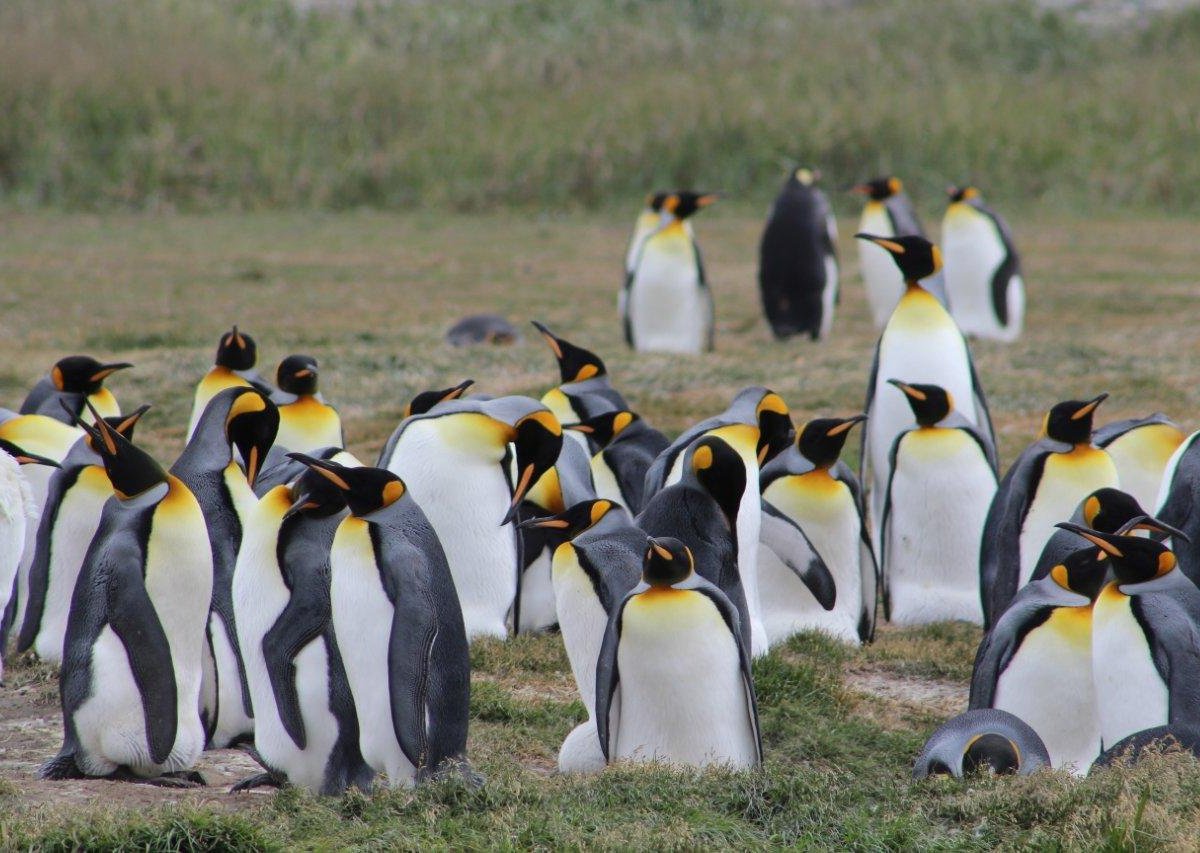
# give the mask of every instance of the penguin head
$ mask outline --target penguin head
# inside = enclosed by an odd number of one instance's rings
[[[535,320],[531,321],[544,338],[557,360],[560,372],[561,382],[565,384],[584,381],[596,377],[606,375],[606,369],[602,360],[595,354],[554,335],[545,325]]]
[[[942,421],[953,411],[954,403],[952,395],[940,386],[925,384],[909,384],[897,379],[888,379],[888,383],[893,385],[903,393],[913,412],[918,425],[922,427],[931,427]]]
[[[97,413],[91,404],[86,404],[94,419],[94,424],[90,425],[80,420],[76,422],[91,438],[91,445],[100,456],[117,498],[123,502],[135,498],[167,482],[167,474],[152,456],[132,443]]]
[[[756,415],[759,431],[759,438],[756,450],[760,467],[789,447],[793,440],[794,428],[787,405],[779,395],[768,390],[761,398],[756,407]]]
[[[292,452],[286,456],[307,465],[309,469],[325,479],[343,493],[347,507],[353,516],[367,520],[372,514],[391,506],[405,496],[407,489],[402,480],[395,474],[385,469],[369,467],[348,467],[333,461],[314,458],[305,454]]]
[[[515,447],[518,480],[514,489],[512,504],[501,523],[506,524],[514,520],[521,502],[529,490],[557,461],[563,443],[562,428],[556,417],[548,410],[540,409],[521,417],[513,426],[515,435],[512,441]]]
[[[860,232],[855,237],[875,244],[888,251],[907,282],[911,284],[928,277],[942,268],[942,257],[940,249],[926,238],[915,235],[884,237]]]
[[[634,422],[640,420],[640,416],[630,411],[611,411],[587,419],[577,424],[569,425],[567,429],[585,434],[599,450],[604,448]]]
[[[958,186],[952,185],[947,188],[947,195],[951,203],[955,203],[968,201],[980,198],[980,192],[976,187],[968,185]]]
[[[105,422],[128,440],[132,441],[136,424],[145,413],[150,409],[150,405],[143,405],[126,415],[103,418]],[[91,451],[99,453],[90,434],[85,434],[84,439]],[[70,408],[64,404],[64,409],[70,412]]]
[[[280,419],[278,408],[263,393],[251,388],[234,388],[221,393],[227,394],[232,391],[236,394],[229,407],[225,420],[225,433],[229,444],[238,450],[245,465],[246,476],[252,487],[261,466],[273,444],[277,433]]]
[[[403,413],[404,418],[425,413],[440,403],[460,398],[464,392],[474,384],[474,380],[468,379],[453,387],[437,390],[427,390],[416,395],[406,406]]]
[[[286,518],[298,513],[313,518],[323,518],[339,513],[347,506],[347,493],[318,469],[310,467],[289,486],[293,502],[285,514]]]
[[[1086,444],[1090,442],[1093,429],[1093,417],[1095,409],[1109,396],[1106,392],[1089,401],[1070,400],[1058,403],[1051,408],[1044,419],[1043,434],[1053,440],[1072,445]]]
[[[1131,521],[1116,533],[1108,533],[1086,528],[1070,522],[1060,522],[1056,526],[1076,533],[1096,546],[1108,557],[1118,582],[1122,584],[1141,583],[1167,574],[1176,568],[1176,557],[1162,541],[1125,534],[1144,518]],[[1173,533],[1180,536],[1184,541],[1188,541],[1188,537]]]
[[[1020,767],[1020,753],[1015,743],[1002,735],[994,733],[984,733],[972,739],[963,753],[962,762],[962,770],[964,775],[980,772],[992,775],[1008,775],[1017,773]]]
[[[901,180],[894,176],[882,176],[856,185],[851,188],[851,192],[868,196],[871,200],[882,201],[902,192],[903,188]]]
[[[683,220],[715,202],[718,198],[718,194],[709,192],[702,193],[686,190],[680,190],[668,194],[662,202],[661,211],[664,216],[668,214],[676,220]]]
[[[611,512],[620,509],[620,505],[606,499],[590,499],[575,504],[558,514],[544,517],[525,520],[517,526],[524,529],[545,529],[556,530],[568,541],[596,525]]]
[[[102,387],[104,379],[116,371],[132,367],[132,364],[124,362],[104,364],[89,356],[78,355],[62,358],[51,368],[50,377],[56,389],[62,392],[90,395],[97,393]]]
[[[818,468],[829,468],[837,462],[851,429],[857,424],[866,420],[866,414],[860,414],[847,418],[821,418],[810,421],[802,429],[797,438],[797,447],[802,456]]]
[[[1086,547],[1071,553],[1062,562],[1051,569],[1048,576],[1061,588],[1078,594],[1095,601],[1106,579],[1109,563],[1104,552],[1092,547]]]
[[[646,196],[645,203],[647,208],[655,213],[661,213],[666,198],[671,194],[665,191],[657,191]]]
[[[801,186],[806,187],[814,186],[821,176],[820,170],[807,167],[808,166],[800,166],[793,171],[791,175],[790,180],[794,181]]]
[[[318,391],[318,364],[316,359],[307,355],[295,354],[287,357],[281,362],[277,370],[276,384],[282,391],[299,396],[308,396],[315,395]]]
[[[223,335],[219,342],[215,359],[215,365],[234,371],[244,371],[252,369],[255,365],[257,360],[257,350],[255,342],[250,336],[239,331],[238,327],[234,325],[231,330]]]
[[[51,467],[60,468],[61,466],[58,462],[52,459],[27,452],[12,442],[5,439],[0,439],[0,450],[12,457],[19,465],[36,464],[45,465]]]
[[[661,588],[670,587],[687,579],[694,572],[694,560],[691,550],[681,541],[672,537],[648,538],[648,549],[644,558],[643,569],[643,580],[652,587]]]
[[[1119,489],[1107,487],[1092,492],[1083,501],[1081,507],[1084,525],[1089,528],[1109,533],[1115,532],[1132,519],[1150,517],[1133,496]],[[1151,529],[1146,526],[1137,529]]]
[[[736,529],[736,521],[740,504],[747,487],[745,463],[735,449],[722,438],[706,434],[689,446],[684,459],[685,477],[692,478],[717,502],[731,530]]]

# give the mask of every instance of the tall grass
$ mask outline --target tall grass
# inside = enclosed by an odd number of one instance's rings
[[[757,198],[777,184],[782,163],[799,158],[822,166],[834,186],[880,171],[895,171],[931,195],[949,180],[974,179],[1001,200],[1080,209],[1106,205],[1188,211],[1200,208],[1200,99],[1190,82],[1200,78],[1200,12],[1161,16],[1142,26],[1093,29],[1024,0],[914,0],[832,3],[809,0],[536,0],[361,2],[339,11],[302,11],[287,0],[6,0],[0,8],[0,198],[17,205],[73,208],[382,207],[599,206],[665,184],[693,184]]]

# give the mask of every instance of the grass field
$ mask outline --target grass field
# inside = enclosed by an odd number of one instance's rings
[[[744,384],[767,383],[789,400],[796,419],[860,411],[874,340],[844,219],[845,292],[831,342],[774,343],[760,318],[754,279],[759,213],[720,204],[696,219],[717,301],[717,352],[703,357],[634,356],[623,348],[613,306],[631,214],[557,217],[282,213],[175,217],[7,215],[0,217],[0,404],[15,406],[28,386],[60,355],[77,351],[136,363],[110,383],[124,405],[156,404],[139,428],[139,441],[168,463],[180,449],[194,383],[208,366],[218,335],[234,321],[258,339],[264,373],[291,351],[320,358],[324,393],[341,409],[351,449],[371,460],[413,392],[473,377],[482,393],[540,393],[557,379],[549,351],[534,337],[512,348],[455,350],[439,342],[450,322],[466,313],[495,309],[520,322],[533,317],[605,357],[615,382],[647,419],[671,433],[720,409]],[[978,631],[954,625],[904,631],[885,629],[873,648],[848,652],[816,637],[800,637],[756,665],[768,765],[763,774],[676,773],[658,769],[617,769],[586,781],[552,774],[558,743],[581,715],[560,641],[554,635],[475,647],[470,753],[489,783],[476,792],[449,783],[420,790],[322,800],[296,794],[177,793],[109,783],[53,784],[34,781],[33,769],[59,745],[54,675],[28,659],[15,662],[0,693],[0,848],[217,849],[226,846],[296,848],[476,846],[737,847],[783,844],[824,848],[928,848],[1055,847],[1090,849],[1189,848],[1200,830],[1200,767],[1177,755],[1077,782],[1050,772],[1034,778],[909,784],[911,761],[933,726],[963,707]],[[1189,430],[1200,425],[1200,389],[1196,382],[1200,225],[1171,219],[1070,220],[1042,217],[1014,223],[1025,258],[1030,305],[1025,338],[1013,346],[977,343],[975,351],[1007,463],[1037,431],[1043,410],[1056,400],[1112,392],[1099,421],[1164,410]],[[250,766],[226,753],[206,757],[205,772],[223,783]]]

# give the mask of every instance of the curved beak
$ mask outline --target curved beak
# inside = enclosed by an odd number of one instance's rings
[[[1106,392],[1091,400],[1071,415],[1071,420],[1079,420],[1092,414],[1097,407],[1108,398],[1109,394]]]
[[[829,437],[835,437],[849,431],[857,424],[867,420],[866,413],[853,416],[844,420],[839,424],[827,431],[826,435]]]
[[[117,371],[134,367],[133,363],[121,362],[102,365],[96,372],[89,377],[89,381],[96,382],[101,381]]]
[[[1144,515],[1131,519],[1117,531],[1120,536],[1136,530],[1142,530],[1164,534],[1179,539],[1184,542],[1191,542],[1190,537],[1182,531],[1152,516]]]
[[[1123,552],[1111,540],[1122,534],[1107,534],[1084,527],[1071,522],[1059,522],[1055,527],[1075,533],[1098,547],[1107,554],[1114,557],[1123,557]]]

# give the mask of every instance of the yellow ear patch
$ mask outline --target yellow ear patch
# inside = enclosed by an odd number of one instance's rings
[[[1091,527],[1094,519],[1098,514],[1101,508],[1100,501],[1094,496],[1089,496],[1085,502],[1083,510],[1083,515],[1087,526]]]
[[[888,179],[887,183],[889,191],[893,194],[899,193],[903,187],[901,180],[895,177],[892,177]]]
[[[581,367],[577,373],[574,379],[575,382],[580,382],[591,378],[595,376],[599,373],[599,369],[597,365],[588,363]]]
[[[970,186],[963,189],[962,194],[963,201],[977,198],[980,194],[979,190]]]
[[[382,506],[389,506],[402,498],[405,492],[404,484],[398,480],[393,480],[385,484],[382,491]]]
[[[693,469],[697,471],[707,469],[711,467],[714,460],[714,456],[711,447],[705,445],[700,447],[694,452],[692,461]]]
[[[261,394],[254,392],[247,392],[238,396],[231,406],[226,422],[227,425],[235,418],[241,415],[265,411],[267,407],[266,401]]]
[[[51,371],[51,378],[54,385],[59,391],[63,390],[64,381],[63,374],[60,368],[56,364]]]
[[[531,420],[540,424],[549,432],[553,435],[560,435],[562,428],[559,421],[552,412],[545,410],[536,411],[520,419],[517,424],[518,427],[525,422]]]
[[[681,201],[679,196],[672,194],[665,199],[663,203],[663,209],[672,213],[677,209]]]
[[[1051,577],[1057,585],[1064,589],[1069,589],[1068,571],[1065,565],[1060,564],[1053,567],[1050,572]]]
[[[806,168],[800,168],[795,173],[795,177],[798,182],[806,186],[812,185],[814,178],[812,171]]]
[[[614,437],[620,433],[632,423],[634,418],[632,413],[628,412],[620,412],[613,418],[612,432]]]
[[[1175,568],[1176,564],[1176,559],[1171,551],[1164,551],[1159,555],[1158,562],[1157,576],[1161,576],[1169,572]]]
[[[599,522],[607,512],[611,509],[613,505],[610,501],[604,500],[600,500],[593,504],[590,513],[590,521],[593,525]]]
[[[759,403],[756,410],[756,414],[760,414],[765,411],[771,412],[783,415],[789,415],[789,410],[785,402],[779,395],[772,392],[765,395]]]
[[[943,268],[943,257],[940,248],[936,245],[931,245],[931,251],[934,269],[935,272]]]

